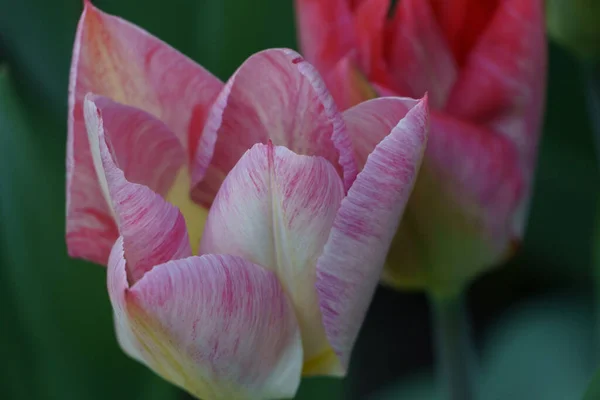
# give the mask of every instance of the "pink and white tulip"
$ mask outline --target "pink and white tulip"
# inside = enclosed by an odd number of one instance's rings
[[[381,98],[339,113],[316,70],[292,50],[268,49],[249,58],[225,85],[197,65],[133,25],[87,5],[79,25],[72,68],[68,168],[67,242],[70,254],[108,265],[108,292],[113,306],[118,340],[125,352],[173,383],[202,399],[294,397],[302,375],[344,375],[360,328],[421,163],[428,132],[427,99]],[[349,133],[365,129],[381,138],[359,172]]]
[[[546,59],[544,4],[541,0],[338,0],[295,0],[300,44],[304,55],[322,74],[338,105],[343,109],[374,97],[391,95],[419,97],[428,92],[432,109],[431,134],[422,168],[412,197],[388,258],[385,281],[397,287],[445,291],[459,290],[482,271],[501,262],[512,253],[522,238],[528,209],[544,102]],[[360,159],[365,159],[379,139],[352,135]]]

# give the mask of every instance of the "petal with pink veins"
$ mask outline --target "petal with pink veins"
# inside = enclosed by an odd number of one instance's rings
[[[93,161],[103,194],[113,213],[120,233],[124,238],[124,245],[127,261],[127,271],[130,282],[135,282],[155,265],[174,259],[190,256],[192,252],[184,218],[176,207],[170,204],[144,183],[164,181],[175,177],[175,173],[180,166],[183,154],[180,144],[161,122],[154,119],[139,110],[117,104],[107,99],[91,95],[86,97],[84,108],[85,119]],[[137,148],[139,156],[124,160],[123,163],[131,172],[127,178],[121,166],[121,159],[115,160],[116,145]],[[111,135],[111,128],[121,129],[129,133],[129,140],[121,141],[124,135]],[[134,183],[128,180],[132,176],[145,178],[141,183]],[[118,137],[113,141],[110,137]]]
[[[323,253],[318,260],[316,286],[326,334],[343,367],[347,367],[351,351],[380,277],[388,249],[396,231],[416,179],[423,155],[428,133],[428,111],[427,100],[423,99],[409,111],[406,115],[378,145],[368,157],[364,167],[341,204]]]
[[[193,198],[205,206],[211,203],[225,177],[244,153],[256,143],[266,143],[269,139],[276,145],[285,146],[298,154],[322,156],[336,166],[348,188],[357,173],[350,140],[340,114],[337,110],[333,100],[316,70],[297,53],[287,49],[269,49],[256,54],[247,59],[230,79],[212,107],[200,141],[192,176],[194,187]]]
[[[544,104],[547,56],[547,46],[545,32],[544,5],[542,0],[507,0],[501,2],[492,20],[473,49],[448,100],[447,111],[456,117],[474,121],[501,134],[513,143],[518,150],[525,188],[530,188],[535,164]],[[523,233],[529,198],[526,193],[523,198],[514,222],[514,233],[520,237]]]
[[[418,104],[418,100],[410,98],[390,97],[382,97],[363,102],[345,111],[343,115],[349,134],[352,140],[356,155],[359,169],[362,169],[366,162],[369,155],[376,147],[391,131],[406,114],[410,110]]]
[[[328,73],[346,54],[357,49],[357,34],[355,30],[354,17],[347,0],[295,0],[295,4],[298,38],[302,54],[324,74]]]
[[[387,82],[387,67],[383,57],[384,41],[384,29],[390,5],[390,0],[363,0],[355,11],[355,23],[357,35],[358,49],[358,56],[362,71],[372,80],[376,81]]]
[[[120,342],[127,345],[126,351],[135,358],[141,360],[159,375],[197,397],[205,399],[269,399],[293,397],[299,385],[302,365],[302,344],[293,309],[274,274],[241,258],[228,255],[216,255],[194,256],[157,265],[139,281],[130,287],[126,277],[123,244],[121,238],[116,242],[111,254],[108,270],[108,287]]]
[[[316,262],[328,237],[336,213],[344,194],[342,181],[333,166],[324,158],[298,155],[284,147],[257,144],[244,155],[229,174],[223,184],[210,211],[200,249],[201,253],[215,253],[236,255],[274,271],[294,304],[302,333],[305,359],[305,374],[325,373],[339,374],[339,366],[324,334],[315,286]]]
[[[392,86],[399,95],[420,98],[427,91],[432,109],[444,107],[451,89],[457,78],[458,68],[447,42],[433,12],[430,2],[426,0],[401,0],[396,7],[395,14],[388,27],[386,42],[390,69],[394,80]]]
[[[192,156],[202,129],[208,108],[222,87],[222,83],[203,68],[163,42],[136,26],[120,18],[103,13],[86,0],[83,13],[78,25],[74,47],[70,74],[67,158],[67,243],[70,255],[106,264],[111,247],[117,235],[113,220],[96,178],[84,125],[83,106],[84,95],[91,92],[111,98],[120,103],[138,108],[163,121],[179,140],[183,149],[184,160]]]

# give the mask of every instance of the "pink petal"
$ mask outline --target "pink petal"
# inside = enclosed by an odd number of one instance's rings
[[[358,165],[360,170],[365,165],[367,158],[376,147],[392,130],[397,125],[400,120],[404,118],[408,111],[418,104],[418,100],[410,98],[390,97],[382,97],[363,102],[345,111],[343,116],[356,153]]]
[[[326,333],[329,340],[344,367],[348,365],[350,354],[380,276],[386,255],[399,223],[415,181],[425,147],[428,128],[428,111],[427,100],[423,99],[419,104],[412,108],[387,137],[382,140],[371,154],[362,170],[341,205],[323,253],[318,260],[316,285]]]
[[[202,129],[207,109],[221,88],[222,83],[201,67],[161,41],[139,28],[119,18],[105,14],[93,6],[89,1],[84,1],[85,7],[79,23],[74,46],[70,77],[67,158],[67,241],[70,254],[106,265],[108,254],[117,234],[108,208],[104,200],[94,172],[83,117],[83,98],[89,92],[109,97],[121,103],[139,108],[162,120],[181,142],[185,155],[195,148]]]
[[[355,30],[354,17],[351,11],[347,0],[295,0],[297,31],[302,54],[324,74],[328,73],[340,60],[357,47],[357,34]]]
[[[244,153],[256,143],[266,143],[269,139],[276,145],[282,145],[299,154],[322,156],[340,168],[348,188],[357,173],[352,151],[351,143],[342,120],[331,97],[316,70],[294,51],[283,49],[271,49],[253,55],[240,67],[227,83],[210,112],[199,146],[192,176],[195,187],[193,197],[202,204],[207,205],[213,200],[222,181]]]
[[[325,78],[329,89],[336,103],[341,110],[345,110],[366,100],[377,97],[377,93],[367,79],[352,60],[349,56],[341,59],[335,67],[329,73]]]
[[[144,184],[151,181],[162,182],[170,177],[174,178],[183,158],[183,151],[179,143],[160,122],[139,110],[119,105],[105,98],[86,96],[84,108],[85,119],[94,164],[100,185],[103,189],[103,194],[115,216],[119,231],[124,238],[124,245],[126,253],[128,276],[131,282],[135,282],[155,265],[171,260],[191,255],[191,249],[184,219],[178,209],[164,200],[161,196]],[[147,178],[146,182],[133,183],[128,180],[120,167],[121,159],[113,159],[116,147],[115,143],[138,149],[147,154],[129,159],[124,163],[132,173],[127,176],[139,176]],[[125,140],[112,133],[112,129],[121,132],[129,132],[129,137]],[[117,136],[115,142],[109,139]]]
[[[357,35],[358,51],[358,56],[362,71],[373,80],[387,82],[386,66],[383,57],[384,24],[385,24],[390,5],[391,0],[363,0],[356,9],[355,14],[355,23]]]
[[[427,0],[431,3],[440,26],[444,32],[444,35],[458,65],[463,65],[469,53],[480,38],[482,33],[489,24],[500,4],[504,0]]]
[[[302,350],[300,336],[293,311],[275,275],[241,258],[227,255],[208,255],[200,257],[191,257],[158,265],[131,288],[127,284],[122,243],[119,239],[112,251],[108,273],[108,287],[121,342],[129,344],[126,350],[132,353],[162,377],[200,398],[293,398],[299,384],[302,365]]]
[[[543,0],[508,0],[502,2],[492,21],[471,54],[448,101],[448,111],[454,115],[483,124],[506,137],[517,147],[525,181],[525,187],[530,187],[531,179],[535,163],[544,103],[547,60]],[[523,230],[526,203],[522,205],[515,226],[516,233],[520,236]],[[524,203],[528,202],[528,196],[524,195]]]
[[[444,105],[457,76],[457,66],[428,0],[403,0],[398,3],[393,20],[389,26],[387,42],[388,48],[389,67],[394,79],[393,87],[400,95],[419,98],[428,92],[432,108],[440,108]]]
[[[285,147],[257,144],[244,155],[225,180],[210,211],[200,249],[202,253],[219,253],[236,255],[263,266],[276,273],[294,304],[301,328],[306,362],[310,362],[326,353],[332,354],[323,330],[316,292],[314,288],[316,262],[328,237],[335,215],[344,195],[343,184],[333,166],[323,158],[296,155]]]

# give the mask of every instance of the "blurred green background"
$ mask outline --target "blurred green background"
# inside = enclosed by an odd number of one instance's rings
[[[82,0],[0,0],[0,360],[0,399],[186,399],[184,395],[123,354],[115,341],[103,267],[67,258],[64,240],[64,196],[68,73],[75,28],[82,6]],[[514,260],[477,281],[469,293],[469,304],[479,359],[478,380],[483,399],[580,399],[596,366],[600,337],[596,332],[593,289],[599,175],[586,105],[586,82],[580,66],[574,58],[551,43],[546,120],[540,151],[528,231],[523,247]],[[269,47],[296,47],[292,0],[98,0],[93,2],[105,11],[122,16],[157,35],[225,80],[250,53]],[[353,356],[350,374],[345,380],[309,379],[303,382],[298,399],[437,399],[431,374],[433,358],[427,302],[422,294],[401,294],[381,287],[376,295]]]

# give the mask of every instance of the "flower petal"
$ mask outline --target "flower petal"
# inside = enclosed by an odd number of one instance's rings
[[[358,49],[358,55],[362,71],[372,80],[387,83],[388,75],[384,72],[386,68],[385,62],[383,56],[383,50],[384,28],[391,2],[390,0],[363,0],[358,6],[355,12],[355,22],[357,35]]]
[[[389,67],[394,78],[393,87],[400,95],[419,98],[427,92],[429,96],[431,106],[435,109],[443,107],[458,73],[457,66],[428,0],[402,0],[397,4],[394,17],[389,26],[387,42],[389,46]]]
[[[359,169],[362,169],[366,162],[369,155],[375,148],[392,130],[407,113],[407,112],[418,104],[418,100],[410,98],[390,97],[382,97],[363,102],[347,110],[343,114],[343,118],[345,122],[356,153]]]
[[[458,65],[463,65],[470,51],[479,39],[497,10],[501,0],[429,0],[431,3],[440,26],[456,60]]]
[[[130,345],[127,350],[164,378],[188,391],[199,398],[222,399],[236,398],[255,399],[292,398],[299,386],[302,364],[302,349],[300,336],[293,311],[275,275],[241,258],[227,255],[208,255],[200,257],[191,257],[158,265],[130,289],[125,277],[122,241],[118,240],[113,250],[108,272],[108,286],[121,342]]]
[[[87,95],[84,106],[85,119],[93,161],[103,194],[115,216],[119,232],[124,238],[124,245],[126,253],[128,276],[131,282],[135,282],[155,265],[171,260],[192,255],[184,219],[178,209],[164,200],[161,196],[144,184],[152,181],[161,182],[174,178],[183,158],[183,151],[179,143],[163,124],[139,110],[117,104],[107,99]],[[117,145],[140,149],[145,153],[143,157],[121,158],[113,159]],[[118,131],[130,132],[128,138],[110,133],[113,128]],[[133,183],[128,180],[132,176],[147,178],[139,183]],[[121,161],[131,172],[127,178],[121,166]]]
[[[302,332],[306,363],[310,363],[318,358],[320,362],[337,362],[335,358],[322,358],[324,354],[333,355],[324,334],[316,292],[314,287],[316,261],[322,251],[344,193],[342,181],[332,165],[324,158],[296,155],[285,147],[257,144],[244,155],[225,180],[210,211],[200,249],[202,253],[219,253],[236,255],[275,271],[294,305]],[[327,367],[313,365],[311,369],[331,369],[326,372],[335,373],[335,365]]]
[[[464,68],[448,100],[448,112],[458,117],[478,122],[501,134],[510,140],[518,148],[521,167],[524,171],[525,187],[530,188],[533,171],[535,164],[544,104],[547,59],[543,0],[508,0],[502,2],[489,26],[470,55]],[[524,195],[520,210],[516,217],[514,230],[517,236],[522,236],[529,195]]]
[[[295,0],[297,31],[302,54],[324,74],[328,73],[338,62],[350,52],[357,49],[357,36],[355,29],[354,17],[347,0]]]
[[[377,97],[377,93],[363,74],[357,67],[349,56],[341,59],[335,67],[325,78],[328,87],[336,103],[341,110],[345,110],[366,100]]]
[[[201,67],[161,41],[139,28],[119,18],[103,13],[86,0],[84,10],[78,25],[70,73],[67,157],[67,241],[70,254],[106,265],[110,248],[117,236],[112,218],[101,193],[91,160],[83,115],[83,97],[89,92],[109,97],[121,103],[141,109],[164,121],[167,126],[179,139],[184,150],[184,155],[188,157],[188,150],[195,150],[208,108],[222,87],[222,83]]]
[[[358,176],[341,205],[323,253],[317,261],[317,287],[326,335],[344,367],[348,365],[350,354],[380,276],[386,255],[399,223],[415,181],[424,152],[428,128],[428,111],[427,100],[423,99],[407,113],[387,137],[382,140],[368,158],[364,168]]]
[[[299,154],[322,156],[340,168],[348,188],[357,173],[350,140],[343,122],[328,91],[316,70],[294,51],[286,49],[271,49],[250,56],[229,80],[211,110],[200,141],[192,177],[194,186],[194,199],[207,206],[213,200],[222,181],[244,153],[256,143],[266,143],[269,139],[276,145],[282,145]]]

